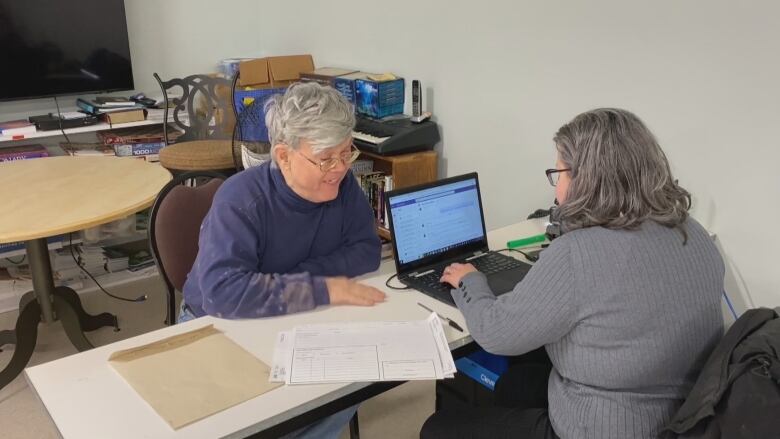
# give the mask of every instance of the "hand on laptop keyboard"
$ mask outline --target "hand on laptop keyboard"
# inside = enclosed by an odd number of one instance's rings
[[[479,271],[471,264],[454,263],[447,266],[443,271],[440,281],[449,284],[454,288],[458,288],[459,283],[464,276],[469,273]]]

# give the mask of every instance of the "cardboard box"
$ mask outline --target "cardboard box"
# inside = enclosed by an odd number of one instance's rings
[[[304,72],[300,73],[300,79],[302,82],[306,82],[310,81],[317,82],[323,85],[334,86],[334,82],[336,78],[342,76],[357,72],[356,70],[330,67],[322,67],[324,68],[319,68],[312,71]]]
[[[372,74],[364,72],[354,72],[346,75],[335,77],[333,80],[333,87],[343,95],[348,101],[354,105],[356,101],[355,96],[356,95],[355,88],[355,79],[366,79]]]
[[[403,113],[404,102],[405,98],[404,82],[404,78],[398,78],[386,80],[376,80],[368,78],[365,79],[359,78],[355,80],[355,102],[356,112],[360,114],[375,118],[382,118],[391,115]]]
[[[314,65],[312,55],[292,55],[290,56],[282,56],[262,58],[245,61],[242,61],[239,65],[240,76],[239,85],[243,87],[251,86],[256,89],[281,88],[286,87],[300,79],[300,73],[314,71]]]

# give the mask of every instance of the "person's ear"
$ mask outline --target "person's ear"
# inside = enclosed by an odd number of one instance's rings
[[[274,150],[275,157],[276,161],[279,165],[281,167],[285,169],[289,169],[290,165],[290,147],[285,144],[277,144]]]

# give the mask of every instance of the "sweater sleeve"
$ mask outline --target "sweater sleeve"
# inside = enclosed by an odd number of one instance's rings
[[[541,255],[539,260],[520,283],[511,291],[497,298],[491,291],[485,275],[479,272],[466,275],[457,289],[452,290],[453,299],[464,315],[469,331],[476,342],[488,352],[503,355],[519,355],[560,339],[572,329],[577,308],[575,302],[575,286],[568,246],[563,242],[554,241]]]
[[[310,310],[318,305],[330,303],[324,277],[311,275],[307,273],[286,274],[264,273],[256,271],[262,262],[259,257],[264,243],[257,237],[264,236],[265,223],[262,218],[250,218],[244,210],[228,203],[218,203],[217,200],[204,221],[200,234],[198,255],[196,259],[197,270],[193,270],[203,296],[202,306],[206,313],[222,318],[249,318],[271,316]]]
[[[374,271],[379,268],[381,257],[381,245],[377,232],[373,212],[365,196],[352,174],[348,173],[342,189],[344,211],[342,231],[342,244],[337,250],[329,254],[303,260],[292,272],[313,272],[328,276],[344,276],[353,277]]]

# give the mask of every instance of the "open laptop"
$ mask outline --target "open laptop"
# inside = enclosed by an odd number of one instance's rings
[[[389,219],[396,268],[400,282],[447,303],[454,304],[450,291],[452,286],[439,282],[443,269],[453,262],[472,263],[478,269],[487,275],[489,285],[496,295],[510,291],[525,275],[532,266],[509,256],[489,251],[477,173],[470,173],[417,186],[390,191],[385,194],[386,209]]]

